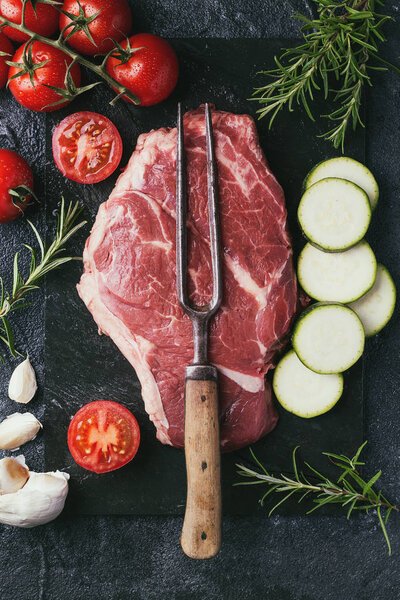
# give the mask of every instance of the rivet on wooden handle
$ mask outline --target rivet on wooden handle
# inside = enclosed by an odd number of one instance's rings
[[[189,557],[197,559],[211,558],[219,551],[221,543],[221,495],[219,430],[217,385],[216,381],[192,380],[188,379],[185,385],[185,451],[187,475],[187,502],[181,538],[181,545],[183,550]]]

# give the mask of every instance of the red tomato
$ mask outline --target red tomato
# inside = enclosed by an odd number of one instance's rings
[[[61,88],[65,87],[64,83],[67,67],[73,60],[63,52],[58,49],[39,41],[32,42],[32,57],[34,64],[49,61],[46,65],[35,70],[33,75],[34,87],[32,84],[28,73],[19,76],[11,80],[11,78],[22,70],[18,67],[10,67],[9,74],[9,89],[17,101],[26,108],[37,111],[42,111],[51,112],[69,104],[69,100],[51,107],[50,105],[59,101],[61,97],[58,93],[45,86],[49,85]],[[79,64],[74,64],[70,71],[73,80],[76,86],[80,86],[81,76]],[[16,52],[13,58],[13,62],[21,63],[25,46],[21,46]]]
[[[5,149],[0,149],[0,223],[8,222],[13,220],[23,213],[30,202],[31,197],[27,196],[24,202],[20,202],[17,198],[10,195],[9,190],[21,186],[27,186],[31,191],[33,188],[33,174],[27,162],[18,153]]]
[[[63,175],[75,181],[86,184],[96,183],[105,179],[113,173],[121,160],[122,150],[122,142],[119,132],[111,121],[102,115],[92,112],[82,111],[68,116],[60,122],[54,131],[52,141],[53,155],[56,165]]]
[[[140,98],[142,107],[156,104],[168,97],[174,89],[177,82],[179,69],[177,57],[174,50],[166,40],[151,34],[138,34],[129,38],[131,48],[143,48],[133,54],[126,63],[122,63],[118,58],[109,57],[106,67],[109,74]],[[127,39],[120,44],[125,50],[127,46]]]
[[[79,52],[87,55],[105,54],[115,46],[112,40],[120,41],[129,34],[132,23],[132,15],[127,0],[79,0],[86,17],[90,17],[101,11],[98,15],[88,26],[89,31],[95,43],[94,45],[83,31],[78,31],[68,39],[68,44]],[[71,14],[75,15],[79,15],[79,5],[77,0],[64,0],[62,9]],[[60,30],[63,30],[72,20],[61,12],[59,23]],[[69,28],[64,35],[65,38],[71,30]]]
[[[50,38],[57,30],[59,17],[59,13],[53,5],[37,2],[35,7],[36,15],[30,0],[27,4],[25,15],[25,24],[31,31]],[[0,0],[0,17],[2,16],[17,24],[21,24],[23,0]],[[14,41],[22,43],[28,40],[29,36],[12,27],[8,26],[3,29],[4,34]]]
[[[9,66],[6,64],[6,60],[11,61],[14,53],[14,50],[12,45],[8,38],[0,32],[0,51],[8,53],[8,56],[0,55],[0,88],[3,88],[7,84]]]
[[[69,426],[68,433],[68,446],[74,460],[85,469],[99,473],[109,472],[118,469],[131,461],[136,454],[140,443],[140,430],[136,419],[130,411],[119,403],[111,401],[96,401],[83,406],[74,416]]]

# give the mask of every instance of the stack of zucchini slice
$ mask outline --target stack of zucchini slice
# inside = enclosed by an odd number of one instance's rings
[[[298,279],[305,292],[316,301],[301,314],[295,325],[292,339],[293,347],[280,361],[274,373],[273,386],[275,394],[282,406],[296,415],[307,418],[322,414],[334,406],[341,396],[343,389],[343,372],[358,361],[364,350],[365,337],[379,332],[393,315],[396,298],[396,289],[388,270],[377,262],[371,247],[363,238],[369,226],[372,214],[378,202],[379,190],[374,176],[364,165],[348,157],[339,157],[322,162],[311,170],[304,181],[304,192],[298,207],[298,221],[308,241],[300,254],[298,262]]]

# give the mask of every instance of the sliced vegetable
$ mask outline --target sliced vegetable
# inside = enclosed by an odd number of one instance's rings
[[[176,53],[170,44],[164,39],[152,34],[137,34],[121,42],[118,51],[113,52],[107,62],[106,69],[109,74],[141,100],[141,106],[148,106],[156,104],[167,98],[176,86],[179,68]]]
[[[376,275],[376,258],[368,243],[364,240],[352,248],[344,252],[327,253],[316,248],[308,242],[300,254],[298,262],[298,279],[305,292],[315,300],[348,303],[356,300],[362,296],[373,286]]]
[[[368,195],[372,209],[375,209],[379,196],[379,189],[376,181],[370,170],[363,164],[349,157],[337,157],[322,162],[317,165],[310,171],[305,179],[304,184],[305,188],[307,189],[318,181],[325,178],[339,178],[348,180],[354,183],[363,189]]]
[[[28,164],[20,155],[13,151],[6,149],[0,149],[0,223],[8,222],[18,218],[31,202],[31,196],[28,191],[33,189],[33,176],[31,168]],[[9,190],[13,190],[12,194]]]
[[[392,278],[386,267],[378,263],[376,278],[374,285],[368,293],[358,300],[348,305],[357,313],[361,320],[367,337],[371,336],[379,332],[388,322],[392,316],[394,311],[396,300],[396,288]]]
[[[112,122],[104,116],[94,112],[82,111],[68,116],[60,122],[54,131],[52,142],[53,156],[58,169],[68,178],[81,183],[90,184],[102,181],[113,173],[121,160],[122,152],[122,142],[120,134]]]
[[[352,182],[343,179],[333,178],[326,178],[317,182],[307,189],[301,199],[298,209],[298,219],[303,232],[310,242],[327,251],[343,251],[357,244],[364,236],[367,231],[371,218],[371,206],[366,192]]]
[[[132,460],[138,449],[140,441],[140,430],[136,419],[128,409],[113,401],[95,401],[82,407],[73,418],[68,429],[68,446],[74,460],[85,469],[99,473],[107,472],[118,469]]]
[[[120,41],[130,34],[132,22],[131,11],[127,0],[78,0],[64,0],[59,22],[60,31],[64,31],[63,38],[69,36],[74,28],[74,24],[69,15],[73,15],[82,20],[86,17],[87,21],[86,30],[82,29],[74,33],[67,40],[67,44],[82,54],[93,55],[106,54],[115,46],[114,41]],[[87,34],[88,30],[91,40]],[[71,26],[65,29],[70,23]]]
[[[275,370],[273,380],[273,387],[275,395],[282,406],[288,411],[300,417],[311,418],[322,414],[328,411],[334,406],[341,396],[343,391],[343,376],[339,374],[320,374],[310,370],[299,359],[295,351],[291,349],[281,360]]]
[[[362,324],[355,312],[346,306],[339,304],[333,304],[317,303],[305,310],[301,315],[295,325],[293,336],[293,346],[297,355],[303,364],[313,371],[325,374],[340,373],[351,367],[362,355],[364,348],[365,336]]]

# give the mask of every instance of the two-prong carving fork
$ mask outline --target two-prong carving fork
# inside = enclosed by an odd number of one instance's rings
[[[177,123],[177,201],[176,216],[177,290],[179,303],[192,321],[194,341],[194,358],[192,364],[186,367],[185,374],[185,451],[187,475],[187,502],[181,538],[181,544],[184,551],[189,557],[201,559],[213,557],[218,551],[221,543],[221,493],[217,371],[216,367],[208,362],[208,325],[211,318],[218,310],[222,297],[222,280],[220,234],[218,207],[218,187],[212,125],[211,112],[209,104],[205,105],[208,198],[208,207],[213,286],[212,300],[205,306],[197,306],[190,302],[187,290],[187,192],[183,124],[181,107],[179,103]]]

